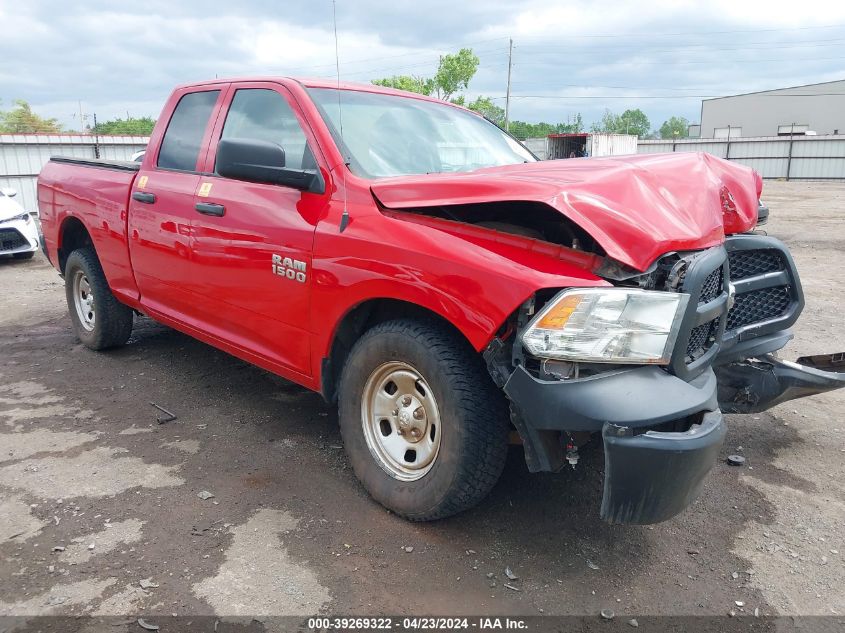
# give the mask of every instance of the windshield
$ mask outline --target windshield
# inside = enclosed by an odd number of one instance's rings
[[[481,168],[536,161],[535,157],[519,143],[493,124],[479,116],[451,106],[409,97],[355,91],[320,88],[309,90],[336,142],[350,161],[350,169],[357,175],[371,178],[415,174],[470,171]],[[339,94],[342,108],[343,138],[340,137]]]

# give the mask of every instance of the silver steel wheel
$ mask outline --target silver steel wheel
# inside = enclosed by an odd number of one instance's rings
[[[90,284],[86,275],[83,270],[77,270],[74,275],[72,282],[72,289],[77,315],[82,326],[87,331],[93,331],[96,317],[93,293]]]
[[[431,389],[420,373],[409,364],[397,360],[383,364],[374,370],[365,384],[362,399],[362,424],[367,446],[381,468],[396,480],[415,481],[426,475],[434,465],[441,444],[441,431],[439,409]]]

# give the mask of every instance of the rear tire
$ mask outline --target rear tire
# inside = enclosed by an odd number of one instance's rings
[[[488,494],[500,477],[506,459],[509,425],[508,406],[503,394],[492,382],[481,358],[460,335],[441,325],[408,320],[394,320],[376,325],[359,339],[352,349],[343,370],[338,391],[340,428],[347,453],[356,475],[374,499],[397,514],[413,521],[435,520],[456,514],[475,505]]]
[[[131,334],[133,323],[133,310],[116,299],[111,291],[99,261],[94,250],[90,248],[84,248],[73,251],[68,257],[64,273],[67,302],[75,334],[83,344],[93,350],[101,350],[124,345]]]
[[[30,252],[15,253],[11,256],[17,260],[28,260],[33,258],[35,254],[35,251],[28,251]]]

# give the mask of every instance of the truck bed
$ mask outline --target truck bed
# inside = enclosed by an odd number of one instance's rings
[[[140,170],[140,163],[132,161],[123,161],[99,159],[91,159],[72,157],[54,156],[50,158],[50,162],[62,163],[109,169],[113,169],[125,171],[136,172]]]
[[[46,251],[51,262],[61,270],[63,264],[60,253],[64,231],[75,222],[81,222],[89,233],[110,285],[114,293],[129,303],[137,300],[138,293],[129,258],[127,227],[127,212],[130,193],[141,164],[133,162],[67,157],[52,157],[42,170],[38,182],[38,202]]]

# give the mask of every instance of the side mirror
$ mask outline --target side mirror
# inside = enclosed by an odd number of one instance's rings
[[[258,140],[233,138],[221,140],[217,149],[216,172],[223,177],[260,183],[276,184],[316,193],[324,193],[325,185],[318,169],[293,169],[285,166],[285,150],[276,143]]]
[[[4,195],[9,198],[14,197],[17,195],[17,191],[15,189],[11,188],[3,188],[2,191],[3,195]]]

